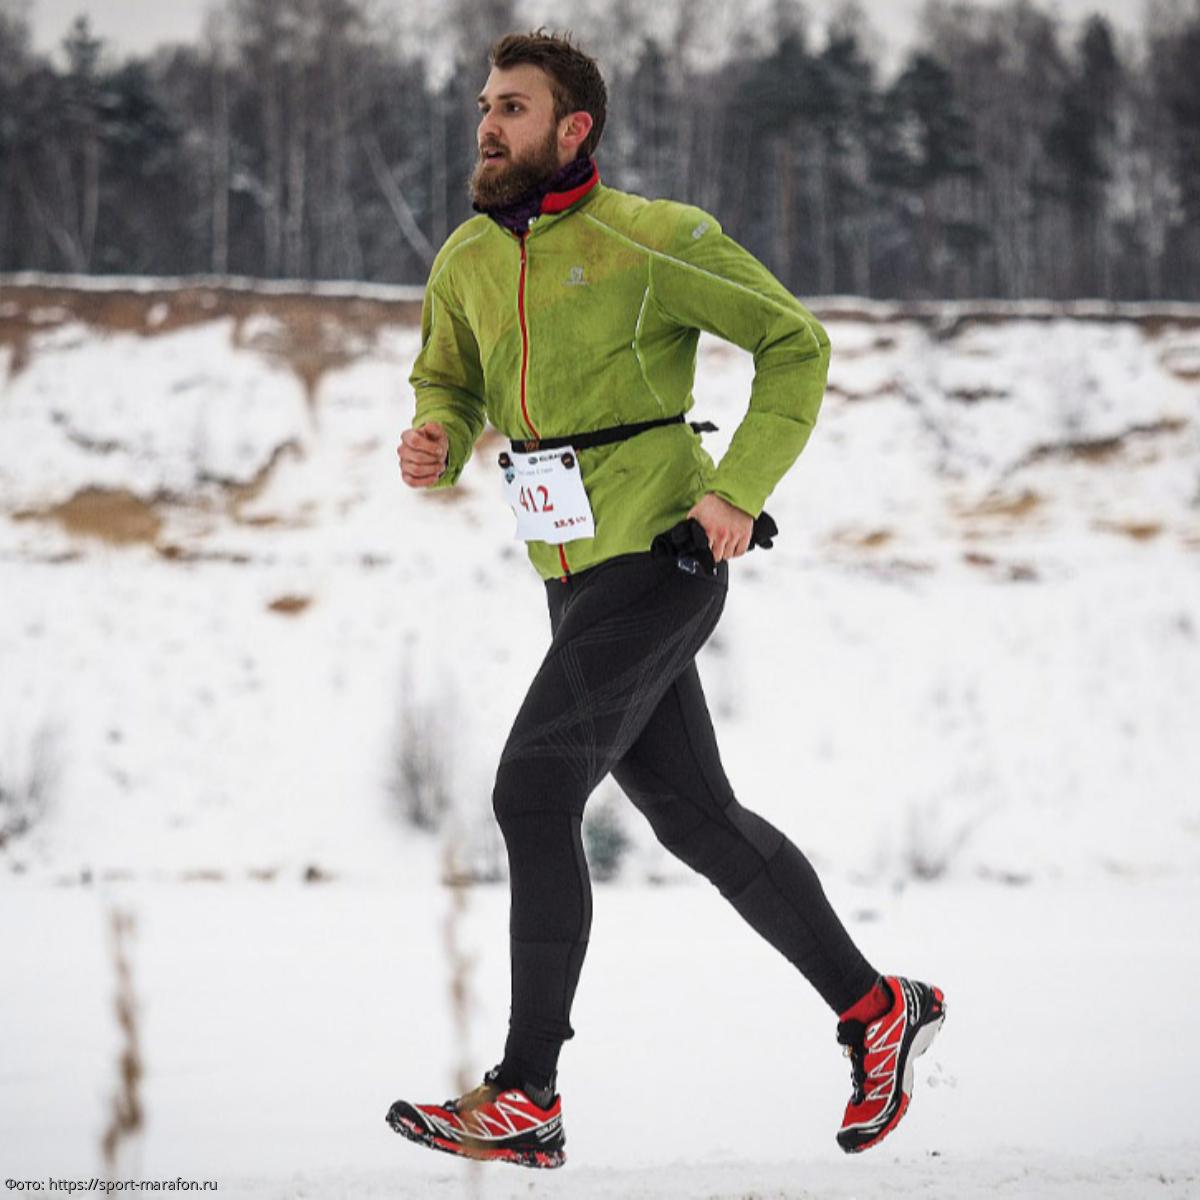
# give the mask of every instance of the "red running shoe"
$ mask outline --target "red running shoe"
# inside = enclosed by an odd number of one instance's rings
[[[507,1162],[533,1168],[558,1168],[566,1162],[560,1096],[555,1092],[554,1081],[536,1098],[523,1088],[502,1086],[498,1081],[499,1065],[486,1072],[483,1083],[458,1099],[448,1100],[442,1104],[412,1104],[401,1099],[393,1103],[386,1116],[387,1123],[400,1135],[436,1150],[471,1158]]]
[[[938,987],[896,976],[885,976],[883,982],[894,998],[890,1009],[868,1024],[852,1019],[838,1023],[837,1038],[852,1061],[853,1092],[836,1139],[845,1152],[858,1152],[878,1144],[902,1119],[910,1102],[913,1077],[913,1060],[926,1050],[945,1020],[944,995]]]

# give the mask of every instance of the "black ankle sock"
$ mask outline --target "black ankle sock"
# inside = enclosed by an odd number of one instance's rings
[[[527,1082],[523,1085],[523,1089],[530,1098],[543,1109],[549,1107],[555,1095],[555,1083],[553,1079],[543,1087]]]
[[[496,1081],[502,1088],[517,1088],[523,1090],[540,1107],[546,1108],[556,1095],[556,1072],[546,1081],[530,1078],[524,1071],[502,1063]]]

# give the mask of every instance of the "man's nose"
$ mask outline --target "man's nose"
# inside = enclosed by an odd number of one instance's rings
[[[498,123],[489,111],[482,115],[477,132],[477,140],[481,147],[489,140],[499,141],[498,132]]]

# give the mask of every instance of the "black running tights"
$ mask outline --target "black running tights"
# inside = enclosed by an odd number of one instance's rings
[[[553,1077],[562,1043],[575,1035],[568,1018],[588,943],[592,911],[590,881],[581,838],[582,817],[589,794],[610,772],[668,850],[708,879],[754,929],[797,967],[835,1012],[843,1012],[869,990],[878,977],[832,910],[810,862],[778,829],[738,803],[722,766],[694,658],[719,621],[728,590],[728,562],[719,563],[717,576],[689,575],[672,560],[644,552],[617,556],[578,574],[546,581],[553,639],[515,720],[498,765],[492,804],[506,844],[511,884],[510,918],[512,1001],[502,1074],[515,1081],[543,1085]]]

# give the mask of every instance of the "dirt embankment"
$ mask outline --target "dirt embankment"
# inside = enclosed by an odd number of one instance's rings
[[[28,364],[33,336],[59,326],[78,323],[104,333],[129,333],[151,338],[223,318],[233,319],[233,345],[254,348],[295,372],[312,403],[322,375],[372,350],[382,329],[391,326],[410,327],[419,322],[421,305],[410,289],[380,289],[379,294],[361,295],[322,290],[302,291],[264,284],[260,287],[202,283],[154,286],[81,286],[9,279],[0,279],[0,347],[10,348],[9,375],[18,373]]]
[[[79,327],[98,336],[121,334],[151,339],[214,322],[227,321],[231,347],[251,351],[296,376],[315,415],[322,376],[375,354],[385,333],[415,328],[421,316],[421,289],[356,285],[296,285],[210,280],[106,280],[0,276],[0,388],[27,369],[41,339],[58,328]],[[903,324],[922,327],[921,342],[968,356],[981,354],[974,341],[982,328],[1014,323],[1062,321],[1135,326],[1166,377],[1189,382],[1200,380],[1200,305],[1020,302],[880,302],[835,297],[808,302],[815,315],[835,329],[840,361],[876,360],[880,371],[831,379],[827,395],[836,404],[898,399],[913,401],[896,360],[909,352]],[[195,546],[182,546],[166,535],[166,516],[174,505],[198,503],[196,499],[163,493],[140,493],[114,486],[87,486],[56,506],[12,513],[17,519],[53,521],[74,536],[100,539],[113,544],[149,543],[170,559],[200,556]],[[998,483],[1013,483],[1029,467],[1052,460],[1104,464],[1133,447],[1176,439],[1188,431],[1191,421],[1173,416],[1131,424],[1119,433],[1035,444],[1003,474]],[[217,489],[217,508],[240,524],[278,524],[279,517],[250,511],[283,460],[305,455],[302,446],[294,439],[281,442],[252,478],[228,479],[206,474],[200,481]],[[1044,506],[1033,488],[999,489],[958,516],[976,526],[980,519],[1027,520]],[[1008,398],[1008,388],[968,381],[949,386],[944,398],[970,409]],[[893,537],[893,530],[851,530],[838,540],[869,556],[884,550]],[[1140,541],[1154,539],[1162,528],[1156,522],[1131,520],[1097,525]],[[82,434],[67,432],[79,444],[101,456],[117,448],[103,441],[81,442]],[[485,456],[503,441],[489,426],[476,451]],[[435,497],[450,504],[462,498],[458,489]],[[842,341],[844,331],[859,324],[870,327]]]
[[[0,353],[0,388],[28,368],[38,339],[60,328],[80,326],[98,335],[123,334],[152,339],[220,320],[231,321],[231,346],[254,351],[298,377],[311,409],[323,375],[372,354],[385,330],[410,329],[420,321],[420,290],[382,287],[360,295],[349,289],[209,281],[84,280],[56,281],[44,278],[0,277]],[[136,496],[127,489],[95,486],[86,488],[52,509],[14,512],[15,519],[55,521],[73,535],[100,539],[113,544],[157,543],[163,526],[162,508],[173,498]],[[289,442],[251,482],[229,482],[225,488],[230,514],[238,519],[242,505],[260,493],[282,454],[298,455],[299,447]],[[99,444],[86,447],[101,454],[113,448]]]

